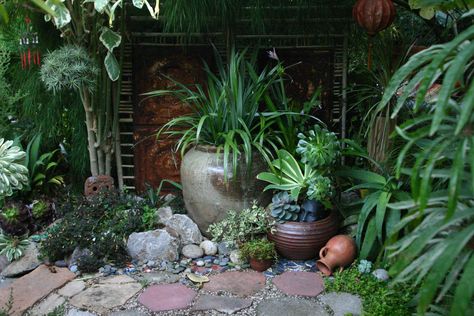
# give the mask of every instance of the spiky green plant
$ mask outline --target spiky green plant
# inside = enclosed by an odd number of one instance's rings
[[[88,54],[84,48],[72,45],[67,45],[49,53],[45,56],[41,70],[41,78],[48,90],[55,91],[59,91],[65,89],[72,89],[76,90],[85,87],[91,91],[94,89],[99,71],[97,66],[93,59]]]
[[[0,233],[0,255],[5,255],[10,262],[17,260],[22,257],[26,248],[30,243],[26,236],[21,237],[17,236],[8,236]]]
[[[2,137],[0,140],[0,198],[3,197],[12,195],[14,190],[21,190],[24,186],[28,185],[28,170],[21,162],[25,157],[25,153],[17,146],[12,146],[14,141],[5,141]]]

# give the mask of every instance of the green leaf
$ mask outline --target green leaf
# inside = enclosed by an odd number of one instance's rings
[[[376,239],[377,234],[377,230],[375,220],[373,217],[369,222],[368,224],[363,243],[360,253],[360,258],[364,259],[368,257]]]
[[[469,141],[466,137],[459,146],[456,152],[451,171],[451,176],[449,181],[448,192],[448,210],[446,216],[448,219],[452,216],[454,212],[456,207],[459,194],[462,177],[462,175],[464,172],[464,168],[466,153],[468,146]]]
[[[4,24],[8,24],[9,22],[9,16],[3,4],[0,4],[0,22],[1,20]]]
[[[474,254],[471,254],[471,257],[465,266],[465,269],[459,281],[454,294],[453,305],[452,303],[450,314],[451,316],[455,316],[462,315],[470,309],[470,303],[474,294]]]
[[[69,11],[65,5],[61,1],[55,0],[47,0],[44,4],[50,8],[50,9],[54,11],[53,18],[54,23],[57,27],[59,29],[63,28],[65,26],[71,22],[71,16]]]
[[[141,9],[142,9],[144,4],[144,0],[133,0],[132,2],[135,7]]]
[[[120,75],[120,67],[118,62],[114,55],[109,51],[106,56],[104,62],[105,67],[109,77],[112,81],[115,81],[119,79]]]
[[[111,0],[94,0],[94,4],[95,10],[99,12],[99,13],[103,13],[105,10],[110,1]]]
[[[474,108],[474,81],[473,79],[460,105],[461,109],[461,111],[459,115],[459,120],[456,129],[455,134],[458,135],[463,129],[467,122],[471,119]]]
[[[99,38],[103,45],[106,47],[109,52],[113,52],[113,49],[119,46],[121,42],[121,35],[106,27],[103,27],[102,30],[101,34]]]
[[[430,272],[426,277],[420,289],[420,294],[418,308],[417,307],[418,313],[422,314],[426,311],[433,299],[438,289],[439,285],[445,277],[448,271],[458,256],[458,255],[464,248],[474,234],[474,225],[470,225],[459,232],[451,235],[446,241],[446,247],[444,251],[430,270]]]
[[[387,209],[387,205],[391,197],[391,193],[386,192],[382,192],[379,197],[376,208],[376,224],[377,236],[380,242],[383,243],[383,227],[385,218],[385,214]]]
[[[358,169],[345,169],[337,171],[336,170],[336,175],[354,178],[363,182],[370,183],[375,183],[383,185],[386,185],[387,181],[384,177],[376,173],[369,171]]]
[[[377,191],[367,196],[364,201],[359,217],[357,230],[356,237],[356,241],[359,247],[361,247],[363,231],[364,231],[366,220],[369,218],[370,214],[376,205],[378,201],[379,197],[381,193]],[[375,225],[375,220],[374,223]]]

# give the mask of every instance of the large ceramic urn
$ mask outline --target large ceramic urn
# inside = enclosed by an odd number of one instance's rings
[[[215,147],[209,146],[197,146],[186,153],[183,158],[181,166],[181,179],[183,190],[183,196],[188,214],[198,226],[204,235],[208,235],[207,230],[210,224],[223,220],[229,210],[240,211],[251,206],[254,200],[265,206],[269,199],[268,194],[263,194],[264,182],[256,180],[256,175],[268,167],[258,153],[254,154],[250,168],[245,165],[243,156],[239,160],[239,164],[235,173],[232,162],[229,162],[226,178],[224,174],[224,159],[222,151],[218,155]]]

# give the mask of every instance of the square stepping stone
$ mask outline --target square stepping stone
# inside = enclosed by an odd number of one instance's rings
[[[0,289],[0,309],[5,309],[11,297],[13,301],[9,315],[22,315],[25,311],[31,307],[37,302],[55,290],[74,278],[75,274],[71,272],[66,268],[55,268],[55,273],[51,272],[45,265],[42,265],[32,272],[16,280],[8,287]]]
[[[65,297],[69,298],[81,292],[81,291],[85,289],[85,282],[83,281],[77,280],[73,280],[65,285],[63,288],[59,289],[58,294]]]
[[[144,292],[140,294],[138,301],[143,305],[153,312],[184,309],[188,308],[191,304],[196,295],[195,291],[181,284],[166,284],[162,285],[156,285],[148,287]]]
[[[250,307],[252,303],[252,299],[246,299],[231,297],[219,296],[205,295],[201,295],[193,307],[193,310],[196,311],[217,310],[216,311],[228,314],[232,314],[245,308]]]
[[[254,294],[265,287],[266,278],[263,274],[255,271],[251,271],[241,272],[234,271],[232,272],[225,272],[220,274],[214,275],[210,277],[210,282],[204,284],[203,289],[210,292],[221,292],[219,291],[229,292],[238,296],[245,297]]]
[[[313,297],[319,295],[324,289],[324,282],[322,278],[319,274],[311,272],[299,272],[289,271],[282,274],[278,276],[273,279],[273,284],[281,291],[286,294],[291,295],[308,296]]]
[[[359,296],[353,295],[349,293],[336,293],[332,292],[324,294],[320,298],[321,302],[329,306],[333,311],[335,316],[344,316],[348,314],[355,316],[362,315],[362,302]]]
[[[271,299],[267,299],[261,302],[257,307],[257,316],[329,316],[329,313],[324,309],[322,305],[315,302],[300,298],[273,298]]]
[[[54,309],[62,305],[66,302],[65,298],[57,294],[53,293],[48,296],[48,297],[38,304],[31,309],[30,309],[29,313],[32,315],[42,316],[47,315],[50,313],[54,311]]]

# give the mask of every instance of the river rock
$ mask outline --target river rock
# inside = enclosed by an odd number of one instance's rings
[[[182,254],[186,257],[192,259],[199,258],[203,256],[203,249],[202,249],[198,246],[193,244],[189,244],[189,245],[184,246],[182,250]]]
[[[41,264],[41,260],[38,259],[39,251],[36,243],[31,242],[24,251],[24,255],[19,259],[11,263],[2,271],[1,275],[5,277],[14,277],[23,275],[37,268]]]
[[[82,249],[78,247],[76,247],[70,257],[68,261],[68,266],[71,270],[72,265],[77,267],[78,262],[83,258],[92,256],[92,252],[88,249],[86,248]]]
[[[377,269],[373,271],[372,274],[374,277],[381,281],[387,281],[389,279],[389,275],[387,270],[383,269]]]
[[[161,224],[165,225],[168,220],[170,220],[173,215],[173,211],[172,211],[171,207],[167,206],[169,207],[160,207],[157,211],[156,213],[158,218],[158,223]]]
[[[127,244],[127,249],[130,256],[137,261],[143,261],[147,260],[160,261],[164,260],[173,261],[177,260],[179,257],[179,251],[178,251],[180,244],[178,239],[172,236],[164,229],[156,229],[158,230],[137,233],[133,233],[129,236]]]
[[[183,245],[194,244],[200,244],[202,241],[202,236],[200,231],[198,227],[188,216],[181,214],[174,214],[166,223],[166,225],[173,230],[177,232]]]
[[[232,263],[237,264],[242,264],[243,262],[240,257],[240,251],[238,250],[234,250],[230,252],[230,259]]]
[[[204,240],[200,245],[200,246],[203,250],[206,256],[212,256],[216,254],[218,250],[217,245],[213,242],[209,240]]]

